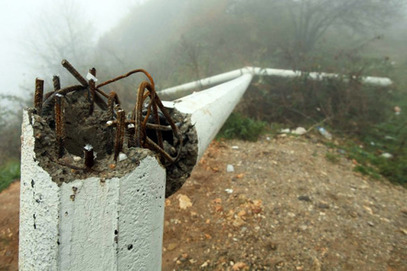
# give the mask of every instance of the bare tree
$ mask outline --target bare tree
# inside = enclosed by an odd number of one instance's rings
[[[294,28],[294,43],[297,49],[304,53],[312,51],[317,43],[326,33],[331,28],[338,26],[343,26],[348,28],[353,31],[362,32],[376,30],[385,28],[399,16],[402,9],[405,5],[405,0],[388,0],[384,1],[376,0],[286,0]]]
[[[317,43],[326,35],[328,31],[334,30],[345,29],[355,32],[362,33],[372,33],[385,29],[390,23],[397,22],[397,18],[400,18],[404,10],[406,0],[229,0],[229,12],[233,12],[242,18],[246,15],[256,14],[257,27],[266,28],[267,23],[271,33],[278,33],[278,36],[274,36],[274,40],[285,41],[290,42],[292,47],[300,54],[308,53],[314,50]],[[282,45],[287,49],[287,44]],[[372,35],[368,37],[371,39]]]
[[[201,46],[198,44],[188,40],[183,36],[181,36],[180,44],[180,48],[179,48],[185,56],[186,61],[186,65],[191,69],[197,79],[201,79],[200,60],[200,54]]]
[[[24,49],[28,55],[26,59],[30,60],[31,64],[39,76],[40,71],[48,75],[55,73],[61,74],[61,67],[60,63],[62,59],[69,59],[70,62],[74,63],[76,67],[87,69],[90,61],[93,56],[93,47],[96,42],[93,34],[94,30],[92,26],[86,19],[86,17],[78,4],[74,1],[63,0],[54,2],[49,6],[35,18],[31,26],[32,30],[32,35],[24,38]]]

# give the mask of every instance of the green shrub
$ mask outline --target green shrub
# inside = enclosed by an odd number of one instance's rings
[[[236,139],[240,139],[250,141],[256,141],[261,134],[265,132],[267,124],[262,121],[257,121],[250,118],[246,117],[239,113],[232,113],[223,126],[218,134],[217,138]]]
[[[407,185],[407,157],[405,156],[401,156],[403,157],[398,157],[394,159],[384,161],[378,165],[379,171],[381,174],[391,181],[398,184]]]
[[[336,133],[359,135],[363,134],[367,128],[385,121],[387,116],[385,108],[392,109],[393,93],[384,87],[371,86],[362,84],[357,80],[346,81],[330,79],[326,79],[319,81],[311,79],[306,76],[297,78],[282,78],[272,77],[262,78],[260,82],[252,84],[244,96],[242,108],[241,112],[250,117],[263,120],[269,122],[274,122],[285,123],[289,125],[311,125],[325,120],[326,125],[334,127]]]
[[[349,141],[345,144],[341,144],[341,146],[335,146],[331,143],[330,147],[339,148],[346,151],[348,158],[357,161],[358,165],[353,170],[376,179],[380,179],[381,175],[396,184],[407,185],[407,156],[402,152],[396,150],[398,149],[391,148],[386,150],[394,156],[393,158],[385,158],[381,156],[386,145],[384,140],[380,141],[376,140],[362,143],[363,148],[352,141]],[[325,157],[329,160],[327,156]]]
[[[9,161],[4,164],[5,165],[0,166],[0,192],[9,186],[12,182],[20,177],[20,163],[17,161]]]

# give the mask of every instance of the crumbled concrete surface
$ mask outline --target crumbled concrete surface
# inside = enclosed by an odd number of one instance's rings
[[[50,174],[54,182],[59,185],[79,179],[83,179],[95,176],[105,178],[120,177],[125,175],[138,166],[140,161],[148,155],[155,156],[159,159],[158,155],[147,149],[128,147],[126,137],[122,151],[124,159],[114,160],[114,152],[115,128],[107,125],[110,120],[107,111],[100,110],[96,105],[93,113],[89,115],[89,103],[86,91],[76,91],[66,95],[64,99],[64,112],[65,134],[64,145],[65,149],[63,157],[58,159],[58,149],[55,130],[54,110],[47,110],[42,116],[35,114],[35,110],[30,110],[32,123],[34,130],[36,158],[41,166]],[[166,167],[167,176],[166,191],[166,197],[172,195],[185,183],[197,161],[198,152],[196,131],[188,115],[182,114],[173,109],[168,109],[173,119],[177,123],[183,142],[178,161]],[[95,155],[95,165],[90,169],[86,169],[84,162],[84,147],[89,144],[93,147]],[[179,144],[178,140],[170,133],[164,135],[164,149],[173,156],[177,155],[173,146]],[[161,163],[166,164],[162,159]]]
[[[167,167],[166,170],[167,175],[166,192],[165,196],[168,197],[175,193],[175,192],[179,190],[189,177],[193,169],[197,162],[198,152],[198,138],[195,127],[192,123],[189,115],[182,114],[173,109],[170,113],[176,123],[180,123],[179,130],[182,137],[183,143],[179,159],[177,162]]]
[[[94,176],[98,176],[103,178],[120,177],[128,173],[138,166],[139,162],[148,155],[155,156],[152,152],[146,149],[134,148],[128,148],[125,143],[122,151],[128,158],[118,162],[114,161],[113,149],[115,128],[108,127],[106,122],[109,121],[107,112],[101,110],[96,106],[92,115],[89,115],[89,102],[86,97],[87,92],[77,91],[66,95],[64,101],[64,109],[65,137],[64,142],[65,152],[62,158],[58,159],[54,115],[52,111],[47,115],[40,116],[32,112],[32,124],[34,129],[35,143],[35,152],[40,165],[52,176],[53,181],[60,185],[64,182],[70,182],[77,179],[83,179]],[[84,147],[88,144],[93,145],[95,156],[95,165],[90,169],[86,169],[84,162]]]

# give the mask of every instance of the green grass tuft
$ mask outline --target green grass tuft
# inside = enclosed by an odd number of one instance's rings
[[[264,133],[266,130],[267,125],[266,122],[253,120],[253,119],[246,117],[238,113],[232,113],[227,120],[222,128],[218,134],[217,138],[236,139],[240,139],[248,141],[257,141],[260,135]]]
[[[4,164],[0,166],[0,192],[8,187],[12,182],[20,177],[20,162],[18,161],[9,161]]]

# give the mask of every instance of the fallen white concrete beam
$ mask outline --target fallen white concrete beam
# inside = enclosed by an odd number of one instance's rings
[[[252,79],[252,75],[249,72],[235,79],[200,92],[196,92],[192,94],[171,102],[164,102],[166,107],[174,108],[184,114],[191,115],[191,122],[195,127],[198,137],[198,157],[197,162],[201,158],[205,150],[221,128],[245,92]]]
[[[332,73],[311,72],[307,73],[299,71],[267,68],[251,67],[245,67],[243,68],[202,79],[192,82],[169,88],[159,91],[159,96],[168,96],[175,95],[179,97],[189,94],[192,90],[196,90],[205,87],[216,85],[236,78],[245,74],[250,74],[253,76],[273,76],[291,78],[299,77],[307,74],[311,79],[318,80],[322,80],[328,78],[339,78],[342,76],[346,81],[346,76]],[[389,78],[368,76],[359,78],[363,84],[369,84],[379,86],[388,86],[392,84],[392,82]]]
[[[148,156],[140,161],[140,165],[129,173],[122,177],[103,178],[102,176],[76,180],[59,185],[53,181],[49,173],[40,166],[34,150],[35,146],[34,129],[35,118],[25,110],[23,115],[22,140],[20,219],[19,270],[157,270],[161,270],[161,264],[164,211],[165,171],[154,156]]]
[[[161,96],[166,95],[175,95],[175,94],[179,97],[186,96],[184,95],[190,94],[190,90],[196,90],[205,87],[212,86],[232,80],[238,77],[248,73],[253,75],[253,68],[247,67],[245,68],[236,70],[224,73],[210,77],[198,80],[193,82],[187,83],[177,86],[161,90],[157,93]]]

